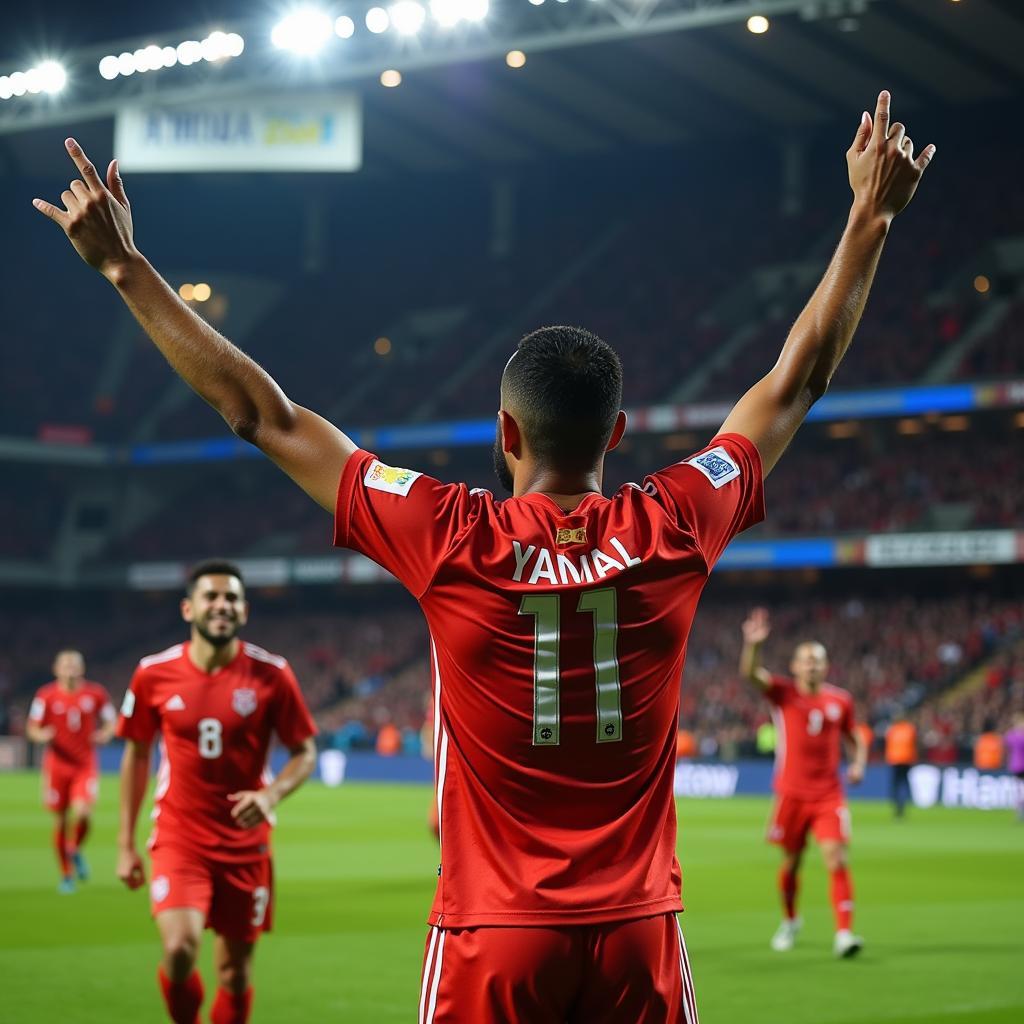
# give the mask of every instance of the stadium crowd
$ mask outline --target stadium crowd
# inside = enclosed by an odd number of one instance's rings
[[[838,233],[836,198],[808,200],[800,212],[781,213],[777,171],[744,177],[742,189],[729,176],[693,165],[688,189],[680,191],[676,177],[653,181],[635,196],[609,192],[609,182],[576,187],[578,199],[554,201],[537,182],[522,181],[515,233],[503,256],[490,257],[480,210],[472,202],[440,208],[422,226],[428,235],[445,232],[445,260],[394,247],[375,216],[350,217],[337,244],[362,253],[354,264],[342,249],[328,253],[323,268],[303,273],[297,260],[292,275],[261,281],[250,252],[235,251],[247,241],[224,234],[211,259],[235,270],[246,267],[257,290],[280,294],[237,341],[276,371],[289,391],[314,408],[340,411],[353,426],[400,422],[412,415],[448,418],[491,414],[497,375],[518,335],[542,322],[579,322],[621,347],[630,404],[667,401],[690,372],[703,369],[738,328],[752,324],[756,330],[699,389],[701,398],[733,398],[773,362],[787,327],[807,295],[798,266],[820,266]],[[141,422],[154,440],[207,436],[222,429],[198,399],[168,400],[174,384],[163,361],[135,328],[128,328],[116,296],[75,275],[61,303],[20,302],[40,272],[31,253],[24,267],[13,267],[0,284],[5,309],[17,310],[8,327],[19,339],[0,385],[0,433],[35,437],[47,424],[74,425],[97,439],[117,442],[137,437]],[[934,360],[959,340],[988,301],[1018,284],[995,273],[982,294],[971,283],[988,265],[991,242],[1024,234],[1024,204],[1013,179],[1013,162],[1003,153],[990,164],[1001,180],[943,206],[941,189],[921,197],[911,216],[930,227],[923,249],[913,229],[894,235],[857,340],[834,383],[839,388],[917,382]],[[991,378],[1024,373],[1019,341],[1022,325],[1021,305],[961,357],[960,377]],[[232,296],[226,293],[197,308],[232,331]],[[197,218],[210,217],[214,202],[189,194]],[[289,245],[298,246],[298,227],[281,225]],[[63,320],[63,305],[77,309],[73,332]],[[772,287],[753,274],[775,266]],[[46,358],[56,339],[60,339],[60,361]],[[389,344],[375,355],[374,341],[384,335]]]
[[[983,729],[1007,727],[1014,713],[1024,710],[1024,610],[1017,601],[964,596],[943,598],[873,596],[784,599],[772,602],[774,627],[764,655],[768,668],[786,674],[792,647],[802,639],[818,639],[829,649],[832,681],[852,691],[860,719],[874,726],[878,738],[897,710],[907,709],[919,725],[925,758],[946,762],[966,753]],[[299,605],[256,596],[252,625],[245,631],[253,641],[289,657],[328,744],[371,747],[385,726],[399,730],[407,750],[417,748],[431,686],[426,633],[420,614],[404,595],[375,593],[372,605],[327,609],[308,598]],[[54,636],[89,653],[89,674],[118,695],[125,689],[138,657],[180,641],[184,633],[166,596],[113,608],[104,601],[46,617],[37,612],[8,615],[1,640],[0,689],[13,709],[12,726],[19,730],[29,696],[46,676]],[[702,756],[731,758],[754,753],[757,728],[768,719],[768,704],[738,676],[739,626],[746,608],[714,594],[699,610],[690,642],[682,690],[680,725],[696,736]]]

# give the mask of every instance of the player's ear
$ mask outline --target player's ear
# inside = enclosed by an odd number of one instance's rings
[[[510,413],[503,409],[499,411],[498,417],[501,439],[502,450],[519,458],[521,454],[522,438],[521,432],[517,423]]]
[[[182,619],[187,623],[191,623],[193,620],[193,614],[192,601],[187,597],[181,598],[180,608]]]
[[[617,415],[615,423],[608,443],[606,447],[606,451],[612,451],[619,445],[624,435],[627,425],[627,416],[625,412],[620,410]]]

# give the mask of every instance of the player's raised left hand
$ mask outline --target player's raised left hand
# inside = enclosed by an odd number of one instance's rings
[[[133,227],[130,206],[115,159],[111,161],[107,170],[105,183],[78,143],[71,137],[64,143],[82,178],[73,180],[61,196],[63,208],[37,198],[33,200],[33,206],[59,225],[84,261],[113,281],[119,270],[139,255],[133,240]]]
[[[232,809],[231,814],[241,828],[252,828],[266,821],[271,820],[274,803],[271,794],[265,789],[253,791],[243,791],[231,794],[227,798],[236,804]]]

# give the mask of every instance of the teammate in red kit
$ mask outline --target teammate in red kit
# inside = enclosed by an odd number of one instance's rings
[[[145,883],[145,871],[135,844],[136,823],[147,786],[153,739],[161,738],[161,760],[155,796],[154,824],[148,844],[152,865],[151,906],[163,944],[159,981],[171,1020],[179,1024],[198,1023],[204,991],[195,963],[204,926],[216,932],[215,959],[219,985],[211,1016],[212,1024],[242,1024],[248,1019],[253,995],[250,980],[253,947],[259,933],[270,929],[274,907],[270,839],[275,805],[307,779],[315,764],[315,728],[287,661],[237,637],[249,615],[240,571],[229,562],[208,561],[192,569],[181,614],[191,627],[190,641],[141,660],[125,697],[116,731],[127,741],[121,770],[121,820],[117,874],[131,890]],[[291,754],[279,776],[271,781],[265,765],[273,733]]]
[[[392,572],[419,600],[430,627],[435,697],[436,780],[442,859],[426,945],[419,1011],[420,1024],[511,1021],[646,1024],[697,1021],[693,986],[676,914],[681,908],[673,787],[680,678],[692,615],[708,574],[731,538],[763,515],[762,483],[835,371],[859,321],[891,221],[911,198],[934,150],[928,146],[916,160],[902,124],[889,125],[889,93],[882,93],[874,120],[865,112],[847,155],[854,204],[836,255],[771,371],[741,399],[707,449],[607,498],[601,495],[604,456],[624,435],[619,358],[607,344],[581,328],[544,328],[524,338],[502,374],[495,468],[514,496],[507,500],[383,464],[327,421],[291,401],[269,375],[181,302],[134,246],[130,207],[114,162],[104,183],[73,139],[66,144],[83,177],[62,195],[64,209],[37,200],[37,207],[61,227],[84,260],[106,276],[171,365],[241,436],[259,447],[323,507],[335,513],[335,543],[364,552]]]
[[[99,684],[85,680],[85,660],[78,650],[62,650],[56,654],[53,666],[55,680],[39,689],[32,703],[26,728],[27,739],[47,745],[42,766],[44,804],[55,815],[54,842],[62,877],[57,890],[63,894],[75,893],[75,880],[87,880],[89,873],[82,849],[90,827],[90,818],[98,793],[97,746],[107,743],[113,737],[116,714],[106,690]]]
[[[758,607],[742,625],[743,641],[740,663],[741,674],[760,689],[772,705],[777,732],[775,785],[776,799],[768,832],[769,841],[781,846],[784,860],[778,876],[785,916],[772,939],[772,948],[780,952],[791,950],[802,923],[796,909],[799,871],[809,832],[813,834],[820,847],[831,880],[830,893],[835,919],[834,953],[843,958],[855,956],[863,947],[862,939],[852,933],[853,891],[848,865],[850,818],[840,774],[841,749],[845,744],[850,760],[846,776],[853,785],[863,780],[868,751],[855,721],[853,697],[846,691],[827,683],[828,661],[824,646],[811,640],[797,645],[790,666],[792,678],[770,674],[761,664],[761,647],[771,631],[767,610]]]

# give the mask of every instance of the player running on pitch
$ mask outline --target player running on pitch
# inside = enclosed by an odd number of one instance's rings
[[[785,916],[770,943],[779,952],[791,950],[802,923],[796,909],[799,871],[809,832],[813,834],[819,845],[830,877],[830,894],[836,925],[833,950],[838,957],[853,957],[863,948],[863,940],[852,933],[853,895],[847,852],[850,835],[850,815],[844,795],[840,773],[841,748],[845,743],[851,760],[846,775],[852,785],[862,781],[867,757],[866,745],[855,727],[853,697],[846,691],[827,683],[828,662],[825,648],[818,642],[802,642],[794,651],[790,667],[792,678],[771,674],[761,665],[761,647],[771,631],[767,610],[758,607],[742,625],[743,645],[740,661],[741,674],[760,689],[772,705],[777,734],[775,781],[776,798],[767,839],[783,848],[783,863],[778,876]]]
[[[237,637],[249,614],[239,569],[227,562],[208,561],[193,568],[181,607],[183,619],[191,625],[190,641],[141,659],[124,700],[116,731],[127,740],[121,770],[121,822],[117,874],[131,890],[145,884],[144,866],[135,844],[136,823],[147,786],[153,740],[160,736],[162,757],[155,796],[154,824],[148,845],[152,863],[151,906],[164,948],[158,978],[170,1019],[178,1024],[196,1024],[205,993],[195,965],[204,926],[216,932],[214,959],[220,983],[211,1014],[212,1024],[242,1024],[249,1019],[252,1000],[251,969],[254,945],[259,932],[270,930],[273,904],[270,834],[276,804],[303,783],[315,765],[314,727],[293,672],[285,660]],[[265,774],[272,732],[288,750],[291,757],[273,782]]]
[[[79,650],[58,651],[53,664],[54,680],[40,688],[32,702],[26,727],[26,736],[30,741],[47,745],[42,764],[44,804],[55,816],[53,839],[62,876],[57,890],[63,894],[75,893],[75,880],[88,880],[89,870],[82,849],[90,828],[91,813],[98,795],[98,770],[96,748],[110,741],[114,732],[116,714],[105,687],[85,679],[85,661]]]
[[[66,146],[83,177],[62,194],[64,209],[36,200],[36,206],[63,229],[81,256],[109,280],[173,368],[243,437],[259,447],[324,508],[336,512],[335,542],[370,555],[418,597],[431,630],[441,863],[426,945],[419,1012],[420,1022],[695,1022],[697,1010],[677,913],[681,908],[673,787],[680,678],[693,611],[711,568],[733,536],[763,516],[762,483],[838,366],[858,324],[892,218],[909,202],[935,149],[929,145],[916,159],[903,125],[890,123],[888,92],[880,94],[874,119],[865,112],[846,157],[854,199],[846,229],[823,280],[791,331],[776,366],[741,399],[707,449],[605,499],[601,493],[604,456],[624,435],[621,368],[614,350],[594,335],[576,328],[544,328],[523,339],[505,368],[501,384],[495,469],[514,494],[508,501],[383,464],[329,422],[290,400],[270,376],[188,308],[135,248],[130,207],[115,162],[103,180],[73,139]]]

